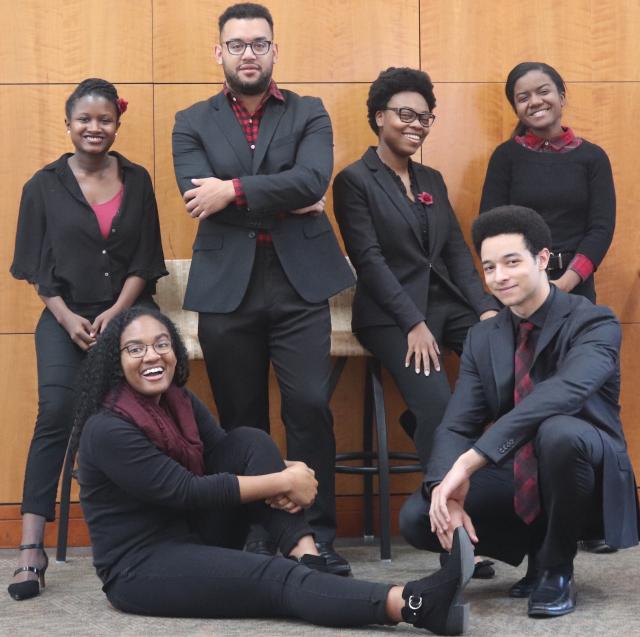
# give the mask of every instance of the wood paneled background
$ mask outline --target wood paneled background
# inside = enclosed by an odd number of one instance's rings
[[[435,84],[438,120],[422,151],[422,160],[443,172],[454,207],[467,234],[476,212],[487,162],[493,147],[508,137],[516,121],[502,90],[507,71],[522,60],[541,60],[556,66],[568,83],[568,105],[565,119],[579,134],[604,147],[612,160],[618,198],[618,222],[613,246],[596,276],[600,301],[613,307],[623,323],[624,337],[622,356],[623,417],[636,471],[640,471],[640,395],[633,385],[640,375],[640,287],[638,249],[640,219],[635,208],[640,199],[636,160],[640,111],[640,4],[635,0],[540,0],[533,4],[512,0],[337,0],[269,0],[281,53],[274,75],[279,84],[300,93],[322,96],[334,123],[336,171],[355,159],[375,140],[366,123],[365,101],[369,84],[383,68],[394,65],[420,67],[429,72]],[[175,111],[219,91],[222,75],[212,56],[217,36],[217,17],[228,3],[215,0],[73,0],[57,3],[42,0],[0,1],[4,27],[0,45],[0,120],[4,125],[0,178],[0,394],[4,408],[0,452],[0,546],[18,544],[18,514],[25,460],[36,411],[36,378],[33,332],[42,304],[27,284],[13,280],[9,274],[21,185],[39,168],[71,148],[64,128],[64,101],[78,81],[95,75],[113,81],[129,103],[115,148],[148,168],[155,180],[166,258],[190,258],[195,226],[183,210],[173,175],[169,137]],[[350,361],[332,403],[339,449],[357,449],[360,443],[363,362]],[[346,476],[338,478],[340,523],[342,533],[358,532],[360,480]],[[389,378],[385,377],[390,438],[396,448],[410,448],[396,421],[404,406]],[[195,363],[190,386],[212,403],[202,363]],[[417,477],[394,477],[395,506],[415,486]],[[272,391],[273,436],[282,444],[278,391]],[[72,541],[87,541],[81,524],[77,523]]]

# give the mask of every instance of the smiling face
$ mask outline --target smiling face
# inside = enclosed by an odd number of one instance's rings
[[[163,349],[163,343],[171,343],[171,338],[167,328],[153,317],[143,315],[134,320],[123,330],[120,341],[121,355],[121,364],[125,379],[134,390],[141,394],[152,397],[159,401],[161,396],[170,386],[174,376],[176,365],[176,355],[171,347],[166,353],[158,354],[152,345]],[[141,358],[133,357],[125,347],[132,347],[135,352],[136,346],[147,350]]]
[[[376,113],[375,117],[379,132],[379,146],[399,157],[410,157],[418,150],[429,133],[429,129],[422,126],[417,117],[413,122],[407,123],[402,122],[398,114],[392,110],[383,110]],[[424,97],[416,92],[406,91],[392,95],[387,104],[387,108],[409,108],[420,114],[429,112],[428,106]]]
[[[87,95],[75,101],[70,118],[65,120],[71,140],[77,151],[92,154],[102,154],[107,152],[115,141],[117,131],[120,125],[116,105],[102,96],[94,95]]]
[[[551,77],[540,70],[532,70],[527,73],[517,80],[514,86],[514,108],[519,120],[525,127],[538,136],[549,139],[556,137],[562,133],[561,121],[563,108],[565,104],[565,94],[561,93]]]
[[[543,304],[549,293],[549,282],[545,271],[548,263],[550,254],[547,248],[542,249],[537,255],[533,255],[526,246],[523,236],[519,234],[500,234],[483,240],[480,253],[486,284],[499,301],[509,308],[518,316],[524,318],[529,317]]]
[[[215,55],[217,62],[223,66],[226,81],[230,89],[235,93],[241,95],[258,95],[266,91],[270,83],[274,64],[277,60],[277,44],[272,44],[268,52],[263,55],[255,55],[250,47],[246,47],[241,55],[231,55],[225,42],[236,40],[244,42],[245,44],[261,40],[272,41],[273,35],[268,22],[264,18],[241,19],[229,19],[225,24],[220,35],[221,43],[215,46]]]

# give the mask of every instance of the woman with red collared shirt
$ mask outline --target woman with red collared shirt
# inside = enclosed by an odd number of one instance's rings
[[[611,166],[605,151],[597,145],[575,135],[571,128],[562,126],[562,112],[566,102],[566,86],[558,72],[546,63],[524,62],[511,69],[505,85],[505,93],[519,120],[513,137],[496,148],[489,162],[480,205],[481,213],[497,206],[509,204],[523,205],[532,208],[541,214],[551,229],[553,244],[553,254],[548,270],[551,281],[564,291],[582,295],[595,302],[596,296],[593,274],[603,259],[611,243],[615,226],[616,201]]]

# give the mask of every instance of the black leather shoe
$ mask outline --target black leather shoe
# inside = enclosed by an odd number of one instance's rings
[[[587,552],[598,554],[606,554],[613,553],[617,552],[617,549],[610,546],[606,543],[604,539],[597,540],[585,540],[581,541],[579,545],[581,549]]]
[[[574,611],[576,604],[576,589],[573,575],[569,573],[545,570],[529,597],[528,606],[528,616],[533,617],[552,617],[565,615]]]
[[[326,558],[319,556],[309,554],[305,554],[298,558],[289,555],[289,559],[297,562],[311,569],[316,571],[328,573],[330,572],[328,567]]]
[[[316,546],[321,557],[325,559],[326,561],[328,572],[335,575],[344,576],[351,576],[351,567],[348,561],[337,553],[334,549],[332,543],[328,542],[316,542]]]
[[[486,559],[474,563],[474,568],[472,576],[473,579],[491,579],[495,577],[496,573],[493,567],[494,563],[492,560]],[[442,552],[439,556],[440,566],[444,567],[450,555],[446,552]]]
[[[257,539],[248,541],[245,547],[245,551],[257,554],[268,556],[272,556],[276,555],[276,547],[271,541],[263,539]]]
[[[473,546],[465,530],[461,526],[454,531],[452,551],[443,568],[429,576],[406,584],[402,593],[405,603],[402,613],[402,620],[440,635],[459,635],[465,631],[468,623],[469,607],[463,596],[463,590],[471,578],[474,567],[474,555]]]
[[[537,574],[531,574],[527,573],[524,577],[517,581],[508,591],[508,596],[514,598],[525,598],[529,597],[538,580]]]

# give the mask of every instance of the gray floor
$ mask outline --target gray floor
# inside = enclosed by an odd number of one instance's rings
[[[394,628],[376,627],[337,630],[310,626],[297,621],[265,620],[218,620],[149,618],[126,615],[115,610],[108,604],[93,570],[88,549],[72,549],[67,564],[52,563],[47,573],[47,586],[41,597],[23,602],[14,602],[3,590],[0,594],[0,635],[67,637],[84,636],[98,637],[117,636],[137,637],[142,635],[205,636],[211,637],[241,635],[262,636],[297,635],[304,633],[305,637],[323,637],[339,634],[356,637],[378,635],[407,635],[420,633],[405,624]],[[556,619],[534,620],[526,617],[526,601],[506,598],[504,592],[524,571],[501,564],[497,564],[498,576],[490,581],[472,581],[467,590],[471,608],[470,636],[529,636],[542,635],[594,637],[614,635],[624,637],[640,636],[640,547],[603,556],[580,553],[575,563],[579,594],[576,613]],[[351,562],[357,578],[400,583],[418,578],[437,568],[437,557],[416,551],[399,542],[394,545],[393,562],[383,563],[378,560],[377,548],[353,541],[339,548]],[[14,551],[0,550],[0,571],[7,583],[14,564]]]

